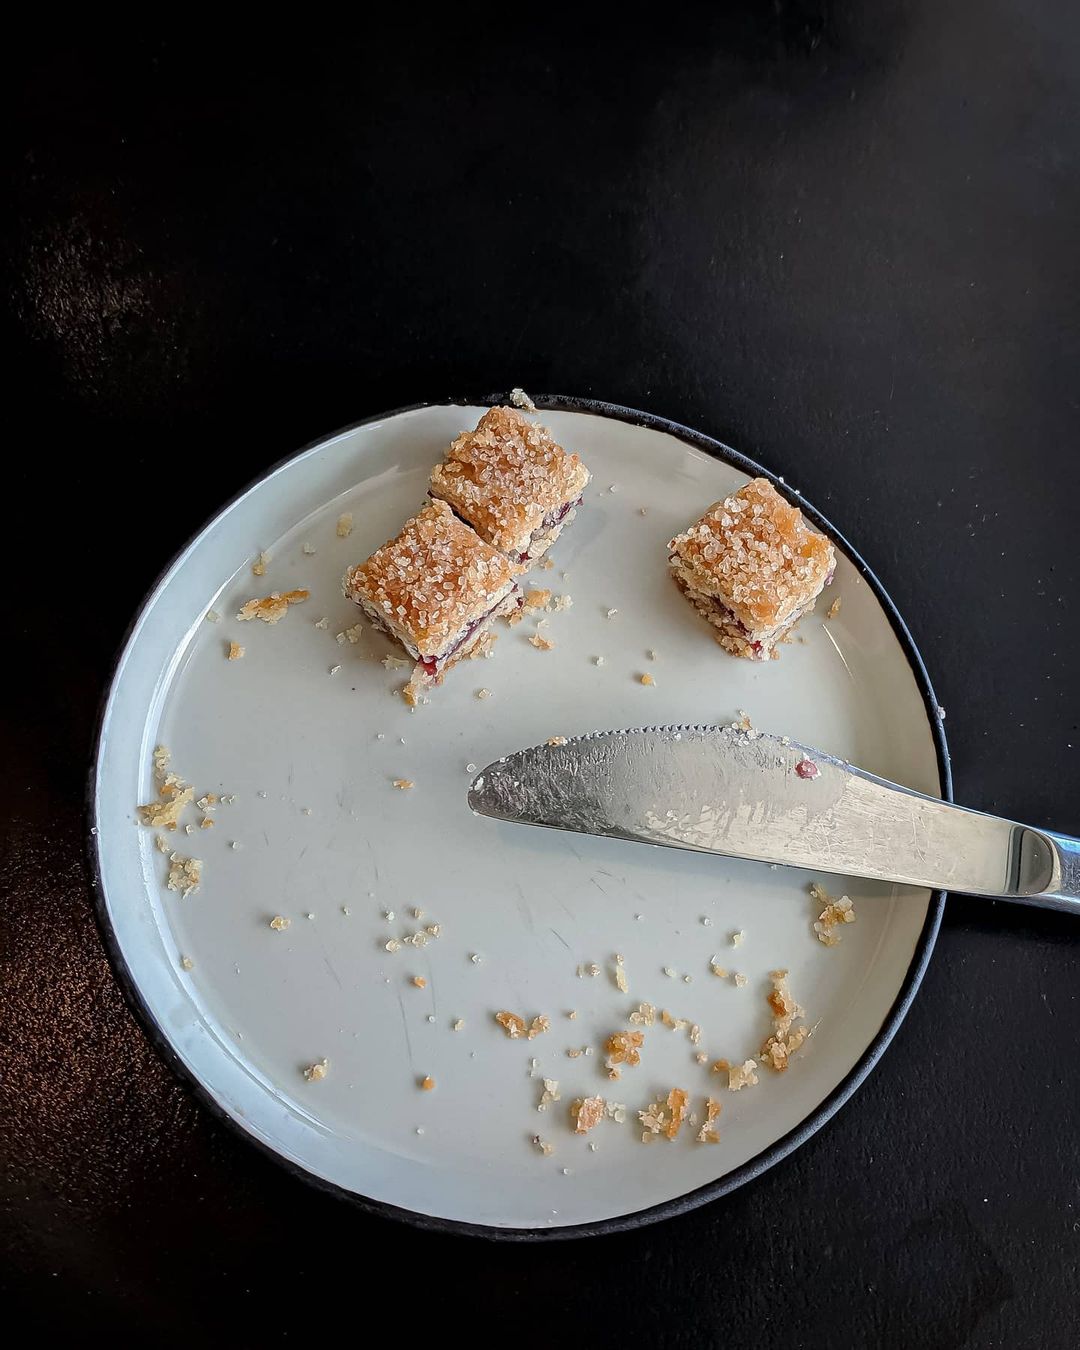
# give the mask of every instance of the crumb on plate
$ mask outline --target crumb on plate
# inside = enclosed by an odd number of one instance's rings
[[[258,619],[272,625],[277,623],[287,612],[290,606],[306,601],[311,593],[305,589],[295,589],[284,593],[274,592],[265,597],[252,599],[243,604],[237,615],[237,620],[244,621]]]
[[[198,889],[200,884],[203,864],[200,859],[185,857],[177,853],[172,853],[169,858],[170,866],[167,878],[167,889],[180,893],[184,899]]]
[[[303,1076],[309,1082],[319,1081],[323,1079],[327,1076],[329,1066],[329,1062],[327,1058],[323,1058],[322,1060],[315,1062],[303,1069]]]
[[[711,1098],[706,1098],[706,1117],[696,1137],[698,1143],[719,1143],[719,1134],[715,1126],[723,1104]]]

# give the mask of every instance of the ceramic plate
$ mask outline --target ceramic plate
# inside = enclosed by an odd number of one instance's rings
[[[92,790],[93,850],[104,931],[121,976],[164,1051],[211,1103],[245,1133],[310,1178],[411,1218],[505,1232],[582,1232],[640,1222],[718,1195],[776,1160],[819,1126],[855,1087],[894,1031],[923,972],[942,903],[925,891],[820,875],[827,890],[852,896],[858,918],[831,949],[816,941],[806,873],[475,819],[465,805],[473,767],[555,735],[660,723],[730,722],[746,710],[756,727],[811,743],[923,793],[948,793],[944,742],[926,675],[899,618],[874,578],[826,524],[839,549],[835,584],[777,661],[757,665],[727,657],[666,575],[666,540],[758,470],[729,449],[673,425],[607,406],[548,400],[544,420],[593,470],[585,505],[531,581],[573,601],[546,619],[551,651],[529,645],[535,622],[501,629],[494,659],[465,663],[414,713],[396,696],[405,674],[382,664],[392,646],[365,628],[339,590],[342,572],[386,540],[423,498],[428,473],[451,438],[477,422],[482,406],[421,406],[369,421],[321,441],[271,471],[220,513],[178,557],[143,606],[120,658],[103,715]],[[203,862],[201,887],[185,899],[164,887],[169,864],[134,808],[153,799],[152,751],[162,743],[196,794],[236,797],[205,814],[190,807],[169,846]],[[814,1031],[788,1070],[735,1094],[698,1059],[755,1057],[769,1029],[769,971],[783,967]],[[675,1086],[690,1091],[697,1114],[709,1092],[723,1102],[718,1144],[695,1143],[693,1129],[644,1147],[635,1112]],[[701,1029],[648,1028],[640,1064],[609,1082],[601,1044],[644,1001]],[[626,1123],[606,1120],[585,1138],[571,1132],[567,1104],[596,1093],[628,1107]],[[235,619],[245,600],[300,587],[311,594],[275,626]],[[508,1038],[493,1019],[500,1010],[550,1018],[550,1030],[533,1040]],[[538,1112],[543,1077],[558,1081],[561,1101]],[[613,956],[622,955],[629,992],[616,988]],[[325,1059],[326,1077],[308,1082],[302,1070]],[[344,539],[335,526],[346,511],[355,523]],[[251,573],[259,552],[270,554],[263,577]],[[226,661],[228,642],[244,644],[244,657]],[[403,940],[428,929],[425,946]]]

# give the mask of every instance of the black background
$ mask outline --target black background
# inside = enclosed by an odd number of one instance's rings
[[[108,1333],[121,1343],[237,1345],[347,1333],[420,1345],[458,1333],[485,1345],[1074,1346],[1078,1331],[1080,1036],[1075,918],[953,899],[922,993],[883,1062],[851,1104],[794,1157],[724,1201],[637,1234],[527,1248],[432,1235],[367,1217],[285,1175],[198,1110],[149,1048],[113,983],[95,931],[81,847],[81,797],[96,706],[123,628],[156,573],[205,516],[266,465],[326,430],[404,402],[509,388],[604,397],[699,426],[787,476],[852,538],[907,617],[945,708],[959,801],[1065,829],[1080,829],[1077,512],[1080,490],[1080,14],[1070,0],[856,0],[498,15],[476,8],[335,27],[313,11],[235,34],[176,16],[174,37],[12,35],[7,81],[18,95],[7,224],[6,573],[3,819],[3,1308],[42,1333]]]

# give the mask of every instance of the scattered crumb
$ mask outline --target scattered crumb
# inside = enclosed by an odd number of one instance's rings
[[[608,1070],[610,1078],[617,1079],[620,1075],[622,1064],[632,1068],[640,1062],[640,1051],[644,1038],[644,1033],[640,1031],[617,1031],[608,1037],[604,1044],[606,1053],[605,1066]]]
[[[806,1026],[793,1027],[794,1021],[805,1016],[804,1011],[793,997],[787,984],[787,971],[778,970],[770,973],[773,987],[767,999],[773,1014],[773,1033],[765,1042],[761,1051],[761,1057],[775,1072],[784,1072],[787,1068],[790,1057],[802,1046],[810,1032]]]
[[[717,1060],[712,1067],[712,1072],[717,1073],[728,1072],[728,1088],[732,1091],[740,1091],[743,1087],[757,1085],[759,1081],[756,1073],[757,1065],[756,1060],[748,1059],[740,1065],[732,1065],[726,1060]]]
[[[552,736],[547,739],[546,744],[550,746],[561,746],[565,745],[569,742],[565,736]]]
[[[434,1089],[435,1085],[435,1080],[429,1075],[419,1080],[418,1085],[422,1091],[430,1091]]]
[[[328,616],[324,616],[314,622],[314,628],[327,630],[329,621]]]
[[[452,1023],[452,1030],[456,1032],[464,1030],[465,1026],[465,1020],[459,1018]]]
[[[831,620],[837,617],[841,609],[842,600],[842,596],[838,595],[833,599],[826,613],[826,618]]]
[[[533,1144],[543,1156],[550,1156],[554,1151],[554,1147],[550,1142],[543,1140],[539,1134],[533,1136],[532,1140]]]
[[[605,665],[605,658],[601,655],[593,657],[594,664],[599,667]]]
[[[174,829],[184,807],[192,801],[193,789],[189,786],[182,787],[179,791],[166,792],[166,788],[173,786],[167,783],[160,789],[163,800],[137,807],[143,825],[154,828]]]
[[[477,965],[481,963],[482,959],[480,954],[475,952],[470,955],[470,962]]]
[[[653,1102],[643,1111],[639,1112],[639,1119],[644,1127],[643,1141],[662,1133],[670,1142],[675,1139],[685,1117],[689,1098],[685,1090],[679,1089],[671,1089],[665,1103]]]
[[[344,636],[351,645],[356,645],[362,638],[364,631],[364,625],[359,622],[343,630]],[[402,660],[401,664],[408,665],[410,662]]]
[[[269,552],[264,551],[259,554],[257,559],[252,565],[251,571],[255,576],[260,577],[265,575],[267,566],[271,559]]]
[[[205,618],[208,622],[217,623],[220,621],[221,617],[220,613],[212,609],[206,612]]]
[[[391,938],[384,943],[384,948],[387,952],[394,953],[400,950],[401,944],[398,940]]]
[[[654,686],[655,682],[654,677],[647,672],[640,675],[639,678],[640,683],[645,686]]]
[[[269,927],[276,931],[283,931],[289,928],[291,921],[288,917],[278,915],[270,920]]]
[[[393,780],[392,786],[401,791],[412,789],[415,785],[412,780],[403,778]]]
[[[649,1003],[640,1003],[637,1009],[631,1013],[628,1019],[632,1025],[650,1026],[654,1025],[656,1017],[656,1007]]]
[[[540,1015],[534,1017],[528,1024],[525,1019],[514,1013],[503,1011],[494,1014],[494,1019],[504,1030],[510,1039],[516,1039],[524,1037],[530,1040],[547,1031],[550,1026],[550,1021],[546,1016]]]
[[[523,389],[516,387],[510,392],[510,403],[514,406],[524,411],[533,412],[537,412],[538,410],[533,402]]]
[[[230,641],[227,650],[227,660],[232,661],[240,659],[245,655],[245,647],[234,641]]]
[[[204,829],[213,828],[215,823],[212,817],[207,815],[202,818],[200,822],[200,828]]]
[[[745,987],[748,983],[748,977],[742,973],[735,973],[733,977],[734,983],[736,987],[741,988]]]
[[[547,651],[553,649],[555,645],[553,641],[549,639],[538,632],[532,636],[528,640],[531,644],[539,650]]]
[[[711,1098],[706,1098],[706,1117],[696,1137],[698,1142],[707,1143],[719,1143],[719,1134],[715,1127],[715,1123],[722,1109],[722,1104]]]
[[[413,663],[407,659],[398,657],[393,655],[386,655],[381,659],[381,663],[387,670],[396,670],[410,667]]]
[[[613,976],[616,987],[623,993],[628,993],[628,983],[623,962],[622,955],[616,955],[614,961]]]
[[[696,1063],[703,1065],[708,1062],[708,1055],[703,1052],[697,1052],[694,1057]]]
[[[736,947],[740,945],[744,939],[745,934],[743,930],[739,930],[731,933],[730,940],[732,946]]]
[[[544,1111],[547,1106],[561,1100],[558,1081],[546,1077],[543,1081],[543,1090],[537,1106],[538,1111]]]
[[[845,895],[834,900],[817,882],[811,882],[810,893],[815,905],[815,911],[820,904],[824,906],[813,925],[813,930],[821,943],[829,947],[839,945],[842,936],[835,930],[838,926],[854,922],[856,918],[852,901]]]
[[[329,668],[328,672],[330,676],[336,675],[342,668],[340,664],[336,664]]]
[[[187,955],[181,957],[180,964],[185,971],[191,971],[194,967],[194,961]]]
[[[410,982],[416,987],[420,989],[426,988],[427,982],[425,978],[421,976],[413,976]]]
[[[302,552],[304,555],[311,556],[315,555],[317,551],[315,546],[308,542],[305,542],[302,546]]]
[[[296,589],[283,593],[275,592],[266,597],[249,600],[241,608],[237,615],[237,620],[244,621],[259,619],[269,624],[276,624],[287,612],[290,605],[305,602],[311,593],[305,589]]]
[[[662,972],[666,977],[671,978],[675,978],[676,974],[675,970],[670,967],[664,967]]]
[[[552,593],[550,589],[534,588],[526,592],[523,608],[528,611],[538,609],[545,610],[552,600]]]
[[[727,970],[716,962],[715,958],[710,964],[710,969],[713,974],[720,978],[726,978],[728,974]]]
[[[603,1098],[597,1096],[574,1100],[570,1107],[570,1116],[574,1124],[574,1133],[579,1134],[586,1134],[603,1119],[605,1112],[605,1103]]]
[[[577,1010],[569,1010],[566,1014],[567,1020],[576,1020],[577,1016]]]
[[[491,697],[492,691],[486,688],[482,688],[476,691],[476,698],[480,700],[485,700]]]
[[[606,610],[606,616],[609,620],[616,616],[619,612],[617,608],[610,608]]]
[[[320,1061],[314,1063],[304,1069],[303,1072],[304,1078],[309,1082],[319,1081],[323,1079],[327,1076],[329,1064],[328,1059],[325,1058]]]
[[[555,598],[552,605],[553,612],[563,612],[573,606],[573,598],[568,594],[564,594]]]
[[[942,721],[946,719],[946,711],[944,707],[938,704],[936,711],[938,718]]]
[[[155,839],[155,846],[160,853],[167,854],[172,851],[171,842],[162,835],[158,835]]]
[[[542,570],[551,570],[554,566],[554,561],[550,556],[546,556],[541,561],[540,566]]]
[[[346,538],[351,534],[353,526],[353,512],[345,512],[340,514],[336,523],[336,535],[340,538]]]
[[[172,853],[169,858],[170,867],[167,879],[167,888],[180,893],[185,898],[198,889],[201,881],[202,861],[195,858],[186,858],[177,853]]]

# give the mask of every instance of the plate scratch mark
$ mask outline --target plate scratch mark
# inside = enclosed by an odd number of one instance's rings
[[[332,965],[328,956],[324,954],[323,958],[325,967],[339,989],[341,989],[341,982]]]
[[[400,989],[397,993],[397,999],[399,1004],[409,1060],[411,1070],[415,1072],[415,1066],[411,1044],[411,1040],[409,1032],[407,1016],[405,1010]]]
[[[549,927],[549,930],[564,947],[567,951],[571,951],[569,945],[555,929]]]

